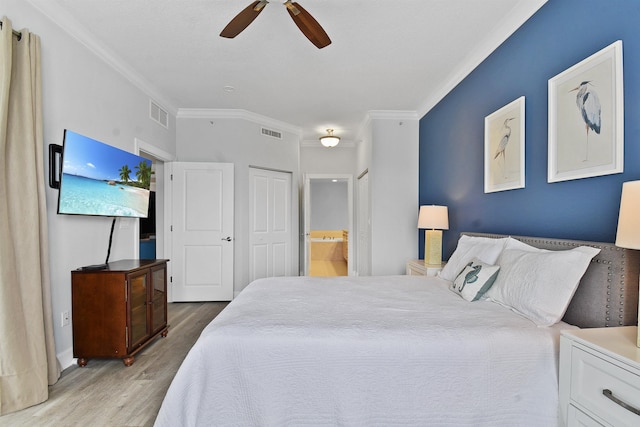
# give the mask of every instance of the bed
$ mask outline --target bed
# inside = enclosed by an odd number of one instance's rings
[[[469,233],[462,235],[457,248],[439,277],[395,276],[322,278],[298,277],[259,279],[248,285],[232,303],[205,328],[175,376],[156,419],[156,426],[269,426],[338,425],[370,426],[411,425],[510,425],[550,426],[558,424],[558,338],[561,329],[635,324],[637,320],[639,253],[606,243]],[[570,292],[565,306],[549,321],[547,312],[528,314],[526,306],[517,306],[524,284],[510,302],[504,283],[522,275],[521,265],[532,271],[532,260],[548,265],[552,257],[576,254],[585,264]],[[539,272],[545,279],[542,295],[533,297],[557,306],[562,287],[549,278],[546,267]],[[492,286],[475,280],[480,263]],[[462,292],[482,291],[474,300]],[[490,268],[498,265],[503,270],[496,273]],[[510,265],[509,256],[519,259]],[[573,264],[562,259],[561,266]],[[548,282],[555,287],[545,290]]]

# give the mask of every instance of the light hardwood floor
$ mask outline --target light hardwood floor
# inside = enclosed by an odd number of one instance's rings
[[[172,303],[168,305],[169,335],[165,338],[159,338],[135,356],[135,364],[126,368],[119,359],[109,360],[90,359],[86,367],[80,368],[75,365],[64,370],[58,382],[49,388],[49,399],[42,404],[0,417],[0,426],[152,426],[169,385],[187,353],[204,328],[228,303],[210,302],[206,303]]]

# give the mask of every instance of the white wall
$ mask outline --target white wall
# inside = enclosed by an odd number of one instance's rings
[[[333,182],[330,180],[315,180],[310,183],[311,199],[310,226],[312,230],[344,230],[349,228],[349,216],[350,210],[348,204],[348,191],[349,181],[343,181]]]
[[[67,128],[125,150],[133,152],[135,138],[139,138],[168,152],[175,152],[174,138],[175,118],[171,116],[169,131],[149,119],[149,97],[75,39],[71,37],[56,24],[23,0],[3,0],[2,13],[9,18],[16,29],[26,28],[41,37],[45,165],[48,164],[48,144],[62,144],[63,130]],[[57,354],[64,368],[72,363],[72,327],[60,327],[60,312],[71,310],[71,270],[84,265],[103,263],[106,257],[111,218],[56,215],[58,191],[48,188],[46,196],[49,237],[54,335]],[[133,257],[137,240],[135,235],[136,219],[119,220],[114,233],[111,260]]]
[[[249,258],[249,166],[271,169],[292,173],[292,228],[293,236],[299,236],[298,214],[299,210],[299,151],[300,135],[293,129],[282,130],[283,126],[279,127],[283,135],[282,141],[261,135],[259,119],[249,114],[246,118],[220,118],[218,112],[203,110],[192,116],[187,112],[180,112],[177,122],[177,160],[182,162],[195,161],[234,163],[235,221],[234,244],[234,294],[239,293],[250,282]],[[292,260],[292,275],[296,275],[299,270],[298,250],[299,246],[298,239],[294,238]],[[269,124],[268,128],[273,129]]]
[[[325,174],[329,175],[334,174],[338,175],[347,174],[356,175],[356,161],[357,149],[355,143],[347,141],[342,141],[338,146],[331,148],[322,147],[318,142],[316,145],[311,145],[307,142],[300,148],[300,170],[301,174]]]
[[[371,112],[367,123],[362,132],[363,142],[359,148],[358,161],[359,170],[369,170],[369,196],[371,225],[370,229],[371,275],[404,274],[406,261],[416,256],[418,237],[417,223],[418,207],[418,153],[419,123],[415,114],[408,112],[391,112],[377,113]]]
[[[155,97],[140,89],[82,43],[61,29],[54,19],[49,19],[24,0],[2,0],[2,13],[9,17],[17,29],[25,27],[42,38],[42,58],[45,158],[49,143],[62,144],[63,129],[68,128],[133,153],[136,138],[181,161],[231,162],[235,164],[235,293],[248,284],[248,166],[254,166],[293,172],[292,201],[294,205],[294,233],[299,235],[298,212],[302,173],[351,174],[355,177],[368,167],[371,179],[372,229],[372,274],[401,274],[406,259],[415,257],[417,245],[418,132],[417,121],[395,115],[370,118],[364,128],[362,142],[329,150],[322,148],[299,148],[300,133],[284,125],[282,141],[260,135],[260,120],[253,117],[192,117],[183,114],[177,121],[172,106],[162,105],[170,111],[169,130],[149,120],[149,99]],[[46,196],[49,227],[54,335],[58,356],[64,368],[72,363],[72,331],[70,326],[60,328],[60,312],[71,310],[70,271],[81,266],[103,262],[106,256],[111,219],[56,215],[58,190],[48,189]],[[134,257],[136,249],[136,220],[117,220],[111,255],[111,260]],[[298,272],[298,247],[295,241],[294,269]]]

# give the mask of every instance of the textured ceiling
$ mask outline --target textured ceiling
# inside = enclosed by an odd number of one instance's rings
[[[250,4],[252,0],[28,0],[35,6],[140,83],[166,108],[174,112],[184,109],[242,109],[299,128],[305,140],[315,140],[329,128],[344,139],[354,141],[368,111],[408,111],[423,115],[543,4],[547,0],[299,0],[300,4],[323,26],[333,43],[320,51],[304,37],[289,16],[281,2],[272,1],[246,30],[234,39],[221,38],[218,34],[237,13]],[[225,86],[231,86],[236,90],[226,91]]]

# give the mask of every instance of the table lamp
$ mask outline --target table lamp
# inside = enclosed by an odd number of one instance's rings
[[[425,266],[435,266],[439,268],[442,263],[442,230],[446,230],[449,228],[448,219],[448,210],[447,206],[428,205],[420,206],[418,224],[418,229],[425,229],[425,239],[424,260]]]
[[[625,248],[640,250],[640,181],[631,181],[623,183],[616,239],[615,244],[620,247]],[[639,329],[637,340],[637,346],[640,347],[640,313],[639,315]]]

